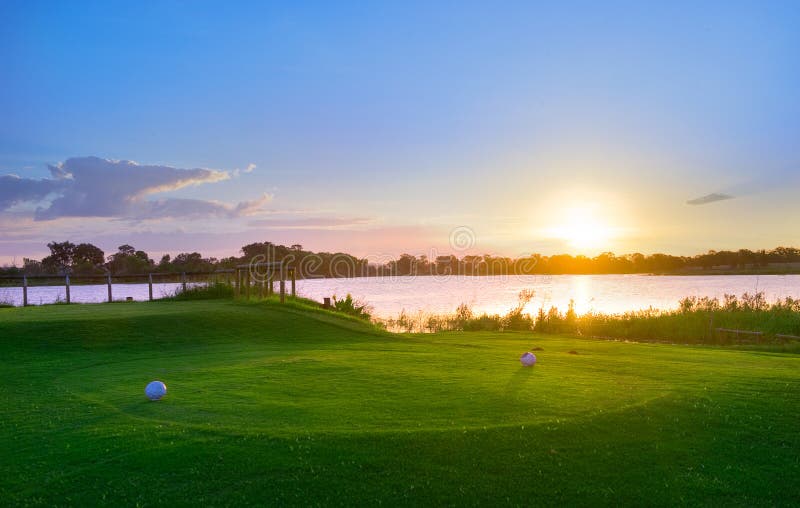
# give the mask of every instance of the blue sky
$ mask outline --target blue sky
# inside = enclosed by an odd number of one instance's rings
[[[215,255],[234,254],[243,243],[268,240],[366,254],[448,250],[449,230],[465,225],[475,232],[477,251],[517,255],[528,252],[596,251],[692,253],[712,248],[763,248],[800,243],[798,192],[800,115],[800,4],[791,2],[611,2],[486,2],[320,3],[104,2],[5,2],[0,9],[0,176],[13,174],[26,182],[0,180],[7,205],[0,213],[0,261],[41,254],[47,241],[66,238],[97,243],[107,250],[128,242],[154,253],[196,250]],[[48,166],[76,166],[90,157],[132,161],[171,175],[199,168],[216,172],[185,185],[158,177],[160,188],[142,175],[139,194],[112,194],[132,206],[63,208],[64,201],[101,195],[129,166],[111,166],[92,181],[47,182],[48,193],[12,198],[28,180],[57,178]],[[693,207],[686,201],[715,193],[734,197]],[[605,232],[586,241],[575,238],[591,230]]]

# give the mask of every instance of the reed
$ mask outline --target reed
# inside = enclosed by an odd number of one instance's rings
[[[476,315],[468,305],[462,303],[453,314],[436,314],[420,312],[414,315],[403,312],[397,317],[383,322],[389,330],[408,332],[473,331],[532,331],[549,334],[568,334],[588,337],[655,342],[698,344],[772,343],[792,342],[792,337],[800,337],[800,299],[786,298],[769,303],[763,293],[736,295],[725,294],[723,299],[687,297],[679,301],[677,309],[661,310],[653,308],[617,314],[590,313],[578,314],[571,303],[565,311],[556,307],[542,308],[533,316],[523,311],[534,294],[530,292],[522,292],[517,305],[505,315],[493,314]]]

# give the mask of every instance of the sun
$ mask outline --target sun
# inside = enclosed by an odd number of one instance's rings
[[[616,229],[604,219],[603,215],[597,206],[587,205],[578,205],[565,208],[558,216],[556,220],[556,225],[547,229],[547,236],[564,241],[571,247],[580,251],[595,251],[607,248],[616,235]]]

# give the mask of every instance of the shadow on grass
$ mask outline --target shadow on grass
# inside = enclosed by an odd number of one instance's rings
[[[520,366],[516,372],[512,375],[507,384],[505,390],[505,395],[510,398],[515,398],[518,393],[526,386],[529,381],[535,374],[535,367],[528,367]]]

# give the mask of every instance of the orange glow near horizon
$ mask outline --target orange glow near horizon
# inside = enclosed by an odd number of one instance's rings
[[[561,240],[580,253],[610,249],[613,241],[619,234],[619,228],[610,223],[596,205],[575,205],[563,209],[558,218],[555,225],[546,229],[544,234],[551,238]]]

